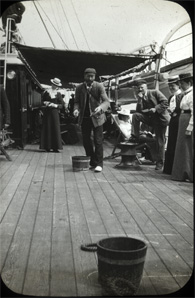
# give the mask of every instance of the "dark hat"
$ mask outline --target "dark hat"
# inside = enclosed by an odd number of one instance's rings
[[[96,70],[93,68],[87,68],[86,70],[85,68],[84,74],[88,73],[95,74],[96,74]]]
[[[179,78],[179,76],[177,75],[173,76],[168,78],[168,84],[170,84],[178,82]]]
[[[139,78],[140,79],[134,79],[136,80],[132,81],[132,85],[135,86],[139,86],[143,84],[147,84],[147,81],[143,79]]]
[[[193,77],[191,73],[182,73],[184,74],[179,74],[179,80],[181,81],[182,80],[189,79]]]

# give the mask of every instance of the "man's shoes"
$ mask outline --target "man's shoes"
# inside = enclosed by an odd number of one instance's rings
[[[163,166],[163,164],[161,163],[157,163],[155,169],[156,170],[162,170]]]
[[[94,171],[97,172],[101,172],[102,171],[102,167],[100,166],[96,166]]]

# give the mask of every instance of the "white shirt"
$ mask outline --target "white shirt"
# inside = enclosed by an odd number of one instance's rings
[[[57,94],[59,91],[58,89],[49,88],[45,90],[49,93],[49,94],[51,98],[51,99],[55,98]]]
[[[178,89],[171,98],[169,105],[169,109],[171,112],[171,113],[175,110],[176,106],[176,95],[180,94],[182,92],[180,91],[182,90]]]
[[[190,87],[189,89],[184,92],[184,96],[183,97],[180,103],[180,106],[181,110],[190,110],[191,112],[191,116],[189,122],[189,126],[188,124],[187,130],[192,131],[193,129],[193,87]],[[187,94],[185,94],[186,91]]]

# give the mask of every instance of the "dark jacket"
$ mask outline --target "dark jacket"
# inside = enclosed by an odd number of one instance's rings
[[[168,100],[163,94],[163,93],[158,90],[147,90],[147,98],[149,102],[150,100],[150,105],[152,105],[156,110],[156,114],[157,114],[162,125],[162,126],[166,126],[169,124],[170,120],[170,116],[168,110],[167,112],[168,104]],[[137,104],[136,108],[136,112],[140,112],[141,113],[143,108],[141,104]]]
[[[10,108],[9,101],[8,101],[6,93],[2,85],[0,85],[0,131],[3,127],[3,124],[10,124],[11,120],[10,122]]]
[[[180,105],[181,100],[184,94],[183,93],[179,93],[181,94],[176,95],[176,106],[174,112],[175,113],[178,115],[180,115],[181,112]],[[168,104],[170,104],[171,98],[175,95],[171,95],[168,100]]]
[[[90,91],[90,95],[89,102],[90,112],[93,113],[96,107],[100,106],[102,110],[102,112],[97,114],[97,115],[92,116],[92,120],[95,127],[103,125],[103,124],[106,120],[105,112],[108,108],[110,104],[109,102],[109,98],[108,98],[103,85],[102,84],[95,81],[94,80],[92,87]],[[78,123],[80,126],[82,122],[85,109],[87,97],[87,91],[86,87],[84,83],[83,83],[78,86],[77,86],[75,94],[74,110],[78,109],[79,113]]]

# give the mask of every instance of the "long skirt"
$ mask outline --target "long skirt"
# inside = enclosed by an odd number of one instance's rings
[[[176,116],[171,118],[169,125],[169,133],[168,140],[167,149],[165,153],[165,160],[163,172],[167,174],[171,175],[172,171],[173,164],[175,152],[176,145],[178,132],[179,119],[179,115]]]
[[[40,148],[41,149],[49,150],[52,149],[54,150],[63,149],[62,144],[62,142],[60,130],[60,126],[59,113],[57,109],[53,108],[46,108],[43,113],[43,120],[41,133]]]
[[[172,171],[171,179],[173,180],[180,181],[184,181],[188,180],[193,183],[193,130],[191,135],[189,136],[185,135],[185,132],[188,125],[191,114],[185,114],[185,113],[180,115],[179,122],[178,134],[175,152],[175,154]]]

